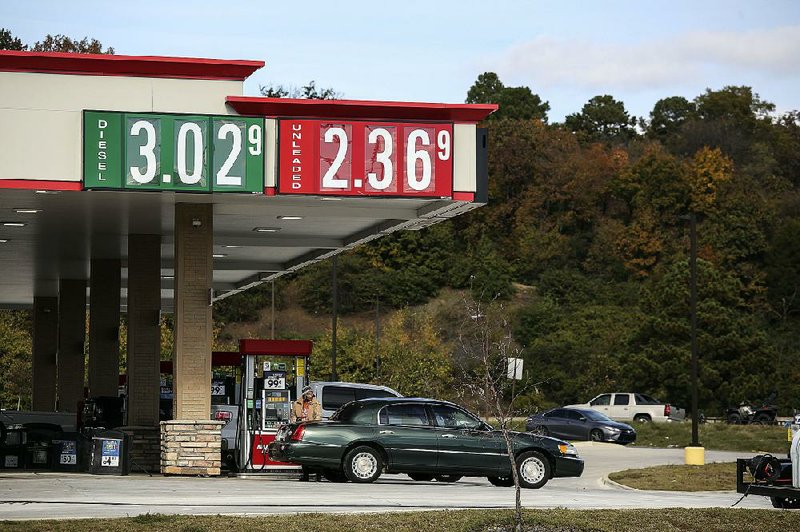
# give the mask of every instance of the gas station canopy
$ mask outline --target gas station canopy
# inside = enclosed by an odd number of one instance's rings
[[[182,203],[213,203],[213,300],[218,300],[395,231],[420,229],[485,204],[487,195],[485,134],[475,126],[497,108],[493,105],[282,99],[242,96],[242,81],[262,66],[263,62],[180,58],[0,51],[0,294],[0,308],[30,307],[35,296],[57,296],[60,279],[89,279],[91,258],[121,259],[122,307],[126,307],[128,235],[152,234],[161,236],[161,298],[164,311],[173,306],[175,204]]]

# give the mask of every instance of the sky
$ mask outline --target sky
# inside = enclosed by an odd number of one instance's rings
[[[433,0],[306,2],[257,0],[127,1],[0,0],[0,24],[29,45],[49,34],[96,38],[119,54],[265,60],[266,66],[245,82],[245,95],[258,95],[260,85],[299,87],[314,79],[318,87],[335,89],[344,99],[460,103],[480,73],[495,71],[506,86],[526,86],[550,104],[549,122],[559,122],[597,95],[608,94],[624,102],[630,115],[647,117],[658,99],[679,95],[691,100],[709,88],[716,90],[728,85],[749,85],[765,100],[776,104],[776,114],[800,109],[800,0],[556,0],[550,1],[496,0]]]

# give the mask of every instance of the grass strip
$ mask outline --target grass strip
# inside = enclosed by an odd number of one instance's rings
[[[172,532],[227,531],[303,532],[316,531],[325,532],[390,530],[394,532],[459,531],[472,531],[501,532],[513,529],[513,512],[509,510],[463,510],[459,511],[440,511],[352,514],[299,514],[250,517],[216,516],[174,516],[150,514],[120,519],[99,519],[68,521],[51,521],[0,522],[0,530],[32,532],[43,531],[168,531]],[[789,511],[730,509],[675,509],[595,510],[570,510],[564,509],[524,510],[525,530],[539,532],[592,531],[626,532],[659,531],[679,531],[728,532],[732,530],[793,530],[797,523],[797,514]]]
[[[711,463],[702,466],[686,465],[671,465],[657,466],[640,469],[631,469],[613,473],[609,475],[609,479],[629,487],[644,490],[682,491],[723,491],[736,489],[736,463]]]

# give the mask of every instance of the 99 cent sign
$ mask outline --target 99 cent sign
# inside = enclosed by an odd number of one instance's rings
[[[83,140],[84,164],[84,189],[160,190],[202,192],[239,192],[262,193],[264,178],[264,120],[259,118],[228,116],[177,115],[85,111]]]
[[[292,194],[445,197],[452,196],[453,163],[452,124],[439,124],[324,120],[282,119],[279,124],[279,193]]]

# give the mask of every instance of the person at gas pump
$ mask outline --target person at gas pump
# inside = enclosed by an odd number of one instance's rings
[[[322,408],[320,403],[315,397],[313,390],[310,386],[305,386],[302,390],[302,397],[297,400],[293,405],[290,418],[291,422],[306,421],[318,421],[322,419]],[[307,466],[303,466],[302,472],[301,481],[308,481],[310,470]],[[321,473],[316,470],[316,480],[321,481]]]

